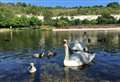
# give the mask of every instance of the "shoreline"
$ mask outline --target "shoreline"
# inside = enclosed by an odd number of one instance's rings
[[[116,24],[117,25],[112,24],[110,25],[84,25],[70,26],[58,28],[48,28],[50,27],[44,28],[45,27],[41,28],[11,28],[13,29],[7,28],[0,28],[0,33],[3,32],[17,31],[20,30],[25,30],[34,29],[32,30],[37,29],[43,31],[51,31],[55,32],[59,31],[57,32],[62,31],[120,31],[120,25]]]
[[[62,31],[120,31],[120,27],[116,27],[114,28],[76,28],[64,29],[53,29],[51,30],[57,32]]]
[[[0,33],[3,32],[8,32],[12,31],[12,29],[6,28],[0,28]]]

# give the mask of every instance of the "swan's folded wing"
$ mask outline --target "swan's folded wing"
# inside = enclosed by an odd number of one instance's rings
[[[92,54],[84,52],[76,52],[76,55],[75,53],[73,54],[72,54],[71,58],[75,60],[79,60],[81,62],[85,64],[87,64],[91,62],[95,56],[95,54]]]

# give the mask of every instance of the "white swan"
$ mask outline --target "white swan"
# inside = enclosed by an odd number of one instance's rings
[[[76,41],[70,44],[70,48],[74,51],[88,51],[88,48],[78,41],[76,39]]]
[[[65,55],[64,62],[64,66],[79,66],[90,63],[94,58],[95,56],[95,54],[92,54],[81,51],[74,53],[70,56],[69,51],[68,45],[67,44],[67,40],[64,40],[64,45]]]
[[[35,73],[37,71],[35,65],[34,67],[34,63],[30,63],[30,66],[28,68],[29,73]]]

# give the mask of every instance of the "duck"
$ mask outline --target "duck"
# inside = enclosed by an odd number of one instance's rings
[[[45,57],[45,52],[41,52],[43,53],[37,53],[33,54],[33,57],[37,58],[41,58]]]
[[[37,53],[33,54],[33,57],[37,58],[41,58],[48,57],[49,58],[56,55],[56,52],[51,50],[47,50],[49,51],[44,51],[41,53]]]
[[[47,56],[48,58],[56,55],[56,52],[50,50],[47,52]]]
[[[28,68],[29,73],[31,73],[31,74],[36,72],[37,70],[35,66],[34,67],[34,63],[30,63],[30,66]]]
[[[95,57],[95,53],[93,53],[93,54],[82,51],[78,51],[71,54],[69,53],[69,49],[68,44],[66,39],[64,39],[64,51],[65,55],[64,60],[64,66],[81,66],[87,64],[89,64]]]

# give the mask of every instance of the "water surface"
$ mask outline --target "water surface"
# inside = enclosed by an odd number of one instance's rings
[[[37,30],[20,30],[22,31],[17,31],[0,33],[0,82],[120,82],[120,34],[119,32],[111,31],[99,31],[77,32],[53,32],[45,31],[45,32]],[[77,68],[70,68],[64,67],[63,62],[64,58],[63,39],[67,39],[70,42],[76,40],[82,41],[88,46],[89,50],[97,54],[95,58],[93,63],[92,61],[89,65]],[[32,55],[35,53],[40,53],[42,49],[49,50],[53,50],[57,52],[57,55],[53,57],[49,58],[45,58],[39,59],[33,57]],[[27,68],[28,67],[30,62],[34,62],[37,69],[37,72],[34,74],[29,74]]]

